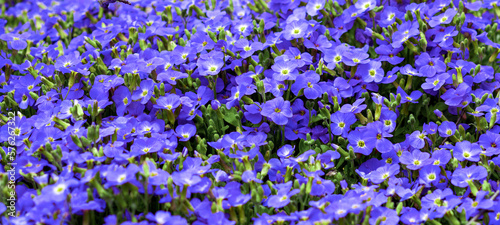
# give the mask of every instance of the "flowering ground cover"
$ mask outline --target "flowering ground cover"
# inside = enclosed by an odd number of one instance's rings
[[[0,119],[1,133],[0,202],[1,224],[386,224],[500,224],[500,133],[499,8],[496,0],[455,1],[361,0],[255,0],[206,1],[44,0],[10,1],[0,0],[2,12],[0,18]]]

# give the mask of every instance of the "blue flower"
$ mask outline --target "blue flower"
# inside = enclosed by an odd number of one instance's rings
[[[8,42],[11,48],[15,50],[22,50],[26,48],[27,47],[27,43],[26,40],[30,35],[31,34],[28,32],[22,34],[10,33],[0,34],[0,39]]]
[[[71,193],[70,188],[74,187],[74,186],[78,185],[78,181],[75,179],[71,179],[65,180],[62,178],[57,182],[42,189],[42,196],[48,201],[57,203],[61,203],[65,201],[70,193]]]
[[[466,160],[469,161],[477,162],[481,159],[480,158],[481,149],[479,145],[475,143],[472,144],[468,141],[457,142],[453,151],[453,155],[457,160],[462,161]]]
[[[411,153],[407,151],[404,151],[400,157],[400,162],[406,165],[408,169],[413,170],[417,170],[427,165],[424,163],[426,163],[430,156],[430,154],[426,152],[422,152],[418,150],[415,150]]]
[[[174,94],[167,94],[166,96],[162,96],[157,99],[156,102],[158,104],[156,104],[152,107],[157,108],[170,110],[172,111],[179,107],[181,103],[180,98],[178,95]]]
[[[431,27],[436,27],[437,25],[444,24],[448,24],[452,21],[454,17],[457,12],[455,9],[451,8],[449,8],[443,13],[437,16],[432,17],[432,19],[428,22]]]
[[[141,105],[142,104],[146,104],[150,99],[153,94],[153,88],[155,84],[153,80],[143,80],[137,90],[135,90],[132,94],[132,100],[140,100]]]
[[[364,136],[366,136],[366,142],[370,142],[375,144],[375,148],[381,153],[385,153],[390,152],[393,150],[393,143],[386,138],[389,138],[393,136],[387,132],[382,122],[378,121],[375,121],[375,122],[368,124],[366,129],[364,132]]]
[[[446,71],[446,64],[438,58],[431,58],[429,54],[427,53],[422,53],[415,62],[415,64],[416,64],[420,74],[421,74],[425,77],[433,77],[437,73],[441,73]]]
[[[270,118],[273,122],[279,125],[284,125],[288,123],[288,119],[292,117],[293,116],[289,101],[285,101],[282,97],[279,97],[272,100],[268,101],[262,105],[262,109],[261,114],[266,117]]]
[[[306,21],[302,20],[298,20],[287,24],[284,31],[283,36],[286,40],[290,40],[294,39],[303,38],[308,31],[309,25]]]
[[[190,138],[196,134],[196,126],[195,126],[191,124],[183,124],[185,125],[181,125],[177,126],[176,131],[176,136],[180,138],[179,141],[187,142]]]
[[[340,135],[344,137],[347,137],[347,135],[350,130],[350,126],[356,122],[357,120],[354,114],[352,113],[343,113],[339,111],[334,113],[333,113],[330,118],[331,122],[332,122],[331,127],[331,132],[335,135]]]
[[[197,61],[198,70],[200,75],[204,76],[213,75],[218,75],[221,70],[224,64],[224,55],[222,52],[216,51],[211,51],[210,53],[204,54],[200,56],[200,57]]]
[[[282,208],[289,204],[291,202],[290,198],[300,192],[300,190],[296,189],[290,190],[291,186],[291,182],[289,182],[278,188],[277,194],[275,195],[270,196],[266,203],[267,207],[278,208]]]
[[[358,131],[354,130],[356,131],[351,131],[348,136],[349,143],[355,153],[360,153],[364,155],[369,155],[372,151],[374,147],[375,143],[367,141],[367,137],[362,132]]]
[[[445,121],[443,122],[442,122],[438,129],[439,133],[441,137],[448,137],[454,135],[456,130],[456,126],[455,123],[449,121]]]
[[[384,77],[385,76],[384,71],[381,67],[381,62],[379,61],[371,61],[368,63],[359,65],[358,68],[356,72],[357,74],[362,76],[363,77],[363,81],[368,82],[375,82],[377,83],[381,81]]]
[[[426,82],[422,84],[422,88],[425,90],[430,90],[437,91],[444,85],[446,81],[450,76],[448,73],[442,73],[432,77],[426,78]]]
[[[454,171],[451,180],[452,184],[456,186],[464,188],[468,186],[468,181],[479,180],[485,179],[488,174],[487,170],[483,166],[479,166],[473,165],[472,166],[463,168],[459,168]]]
[[[294,84],[292,84],[291,89],[293,94],[298,95],[299,91],[303,89],[304,96],[308,99],[315,99],[321,97],[323,93],[323,91],[318,83],[320,79],[320,77],[316,72],[312,71],[308,71],[304,73],[299,75],[296,79]]]
[[[295,80],[298,74],[298,70],[296,68],[297,65],[292,61],[277,60],[273,66],[271,67],[274,72],[273,74],[273,78],[278,81],[291,80]]]
[[[131,149],[131,155],[136,156],[144,155],[150,153],[152,153],[160,151],[162,146],[159,141],[154,138],[150,138],[146,139],[144,138],[140,138],[142,139],[135,139],[133,144],[130,149]]]
[[[432,183],[434,185],[440,181],[441,174],[440,176],[440,174],[441,172],[439,167],[434,165],[430,165],[432,166],[426,166],[422,168],[419,172],[419,183],[425,185],[426,187],[430,187]]]

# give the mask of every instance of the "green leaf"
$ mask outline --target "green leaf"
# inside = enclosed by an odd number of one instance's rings
[[[226,106],[224,105],[222,105],[220,109],[224,109],[222,112],[224,121],[236,127],[240,126],[240,116],[236,108],[234,107],[228,110],[226,110]]]

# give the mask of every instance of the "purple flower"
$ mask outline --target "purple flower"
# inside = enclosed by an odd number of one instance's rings
[[[436,184],[440,179],[440,172],[441,172],[439,167],[434,165],[429,165],[431,166],[426,166],[422,168],[419,172],[419,183],[425,185],[426,187],[430,187],[432,183],[433,184]]]
[[[429,25],[432,27],[436,27],[437,25],[444,24],[449,24],[453,19],[457,12],[455,9],[451,8],[449,8],[443,13],[437,16],[431,17],[433,18],[429,21]]]
[[[193,34],[190,40],[192,45],[192,46],[196,48],[197,52],[201,52],[204,50],[209,50],[214,48],[215,44],[215,43],[209,36],[209,35],[204,32],[198,32],[194,34]],[[208,11],[207,14],[209,13]]]
[[[464,168],[457,168],[453,173],[451,181],[453,185],[464,188],[468,186],[468,185],[467,181],[480,180],[485,179],[488,174],[487,170],[483,166],[479,166],[473,165],[472,166]]]
[[[375,143],[375,146],[377,150],[381,153],[385,153],[390,152],[393,150],[393,143],[386,138],[392,137],[392,135],[388,133],[384,127],[383,123],[379,121],[375,121],[375,122],[368,124],[366,129],[364,132],[364,136],[366,136],[366,141],[368,142]]]
[[[360,153],[364,155],[369,155],[372,151],[375,144],[376,143],[371,142],[367,142],[367,139],[363,132],[357,131],[351,131],[348,136],[348,139],[351,147],[353,147],[353,151],[356,153]]]
[[[248,36],[253,30],[253,26],[251,22],[247,21],[243,21],[234,26],[233,27],[232,33],[234,33],[234,34],[238,33],[243,36]]]
[[[255,171],[250,170],[246,170],[241,176],[242,181],[246,183],[249,183],[251,181],[258,183],[262,183],[262,180],[257,179],[256,176]]]
[[[188,77],[188,74],[173,70],[167,70],[163,72],[162,71],[159,75],[158,73],[157,79],[160,81],[167,82],[170,84],[175,85],[177,84],[177,80]]]
[[[375,51],[376,53],[380,55],[379,56],[378,60],[381,61],[386,61],[393,65],[396,65],[400,63],[405,59],[397,56],[399,52],[404,48],[402,47],[398,48],[394,48],[390,45],[381,45],[377,47],[376,46]]]
[[[246,86],[240,85],[239,86],[233,87],[231,89],[231,97],[227,99],[226,106],[227,109],[229,109],[234,106],[238,106],[241,99],[246,93],[247,89]]]
[[[40,83],[41,83],[40,77],[39,75],[36,79],[31,75],[26,75],[21,77],[20,77],[18,81],[14,85],[15,90],[16,88],[16,92],[24,92],[22,93],[29,92],[35,92],[39,90],[40,88],[40,86],[36,86]]]
[[[392,39],[392,44],[391,44],[393,48],[398,48],[402,46],[402,44],[412,37],[420,34],[419,27],[419,23],[417,22],[408,21],[398,26],[397,31],[393,34]]]
[[[31,34],[28,32],[22,34],[10,33],[0,34],[0,39],[6,41],[10,44],[11,48],[15,50],[22,50],[26,48],[27,47],[27,43],[26,40]]]
[[[373,60],[368,63],[359,65],[356,74],[362,76],[364,82],[375,82],[377,83],[381,81],[384,77],[384,71],[381,67],[381,63],[382,62]]]
[[[425,77],[432,77],[437,73],[445,72],[446,68],[446,64],[438,58],[431,58],[429,54],[427,53],[422,53],[415,62],[416,65],[419,70],[419,73],[423,75]]]
[[[347,137],[347,135],[350,130],[350,126],[356,122],[357,120],[354,114],[352,113],[343,113],[339,111],[338,111],[334,113],[333,113],[330,118],[332,123],[331,126],[331,132],[335,135],[340,135],[344,137]]]
[[[349,50],[345,45],[339,45],[332,49],[327,49],[323,52],[325,53],[324,59],[328,64],[328,68],[330,69],[334,69],[339,62],[340,64],[343,60],[343,53]]]
[[[154,85],[155,85],[153,80],[143,80],[137,90],[134,91],[132,95],[132,99],[135,101],[136,100],[141,100],[140,103],[142,104],[146,104],[150,99],[153,93],[153,91]]]
[[[166,96],[162,96],[160,97],[156,100],[157,104],[152,107],[157,108],[170,110],[174,110],[178,107],[179,107],[181,103],[180,98],[178,95],[174,94],[167,94]]]
[[[308,65],[312,63],[312,57],[309,53],[305,52],[301,52],[299,49],[292,47],[290,47],[285,53],[284,55],[291,61],[295,62],[297,66],[297,68],[299,68],[305,65]],[[307,40],[306,38],[305,42]]]
[[[279,149],[278,150],[277,155],[281,158],[286,158],[290,157],[293,153],[294,149],[295,148],[290,145],[285,145]]]
[[[491,210],[491,208],[496,204],[490,199],[486,199],[485,197],[490,193],[487,191],[477,191],[476,196],[475,200],[474,200],[470,198],[465,198],[461,206],[456,210],[460,211],[465,210],[466,214],[467,219],[476,215],[481,211],[479,210]]]
[[[487,133],[481,135],[479,139],[478,144],[486,150],[481,154],[488,156],[496,155],[500,154],[500,134],[495,133],[490,131],[485,132]]]
[[[301,120],[302,125],[301,123],[300,125],[296,123],[287,123],[287,125],[285,127],[285,138],[288,140],[296,140],[300,138],[305,139],[307,138],[307,134],[311,132],[311,130],[308,126],[307,128],[307,120]]]
[[[472,98],[470,95],[471,88],[466,82],[459,84],[459,86],[455,89],[451,88],[446,91],[442,96],[441,94],[441,99],[445,100],[445,104],[449,106],[463,107],[467,106],[462,104],[463,102],[467,103],[471,100],[467,101],[467,100]]]
[[[493,212],[489,212],[488,214],[490,219],[489,224],[489,225],[493,225],[498,224],[500,223],[500,208],[496,207],[492,208]]]
[[[415,76],[420,76],[418,77],[424,76],[418,72],[419,71],[415,69],[411,66],[413,65],[408,64],[406,65],[401,68],[400,69],[401,74]]]
[[[385,165],[380,167],[373,171],[368,175],[370,179],[370,181],[374,183],[375,184],[379,184],[386,180],[387,179],[394,176],[399,173],[400,167],[398,164],[391,165],[387,164]]]
[[[294,21],[290,23],[287,24],[283,33],[283,37],[287,40],[297,39],[299,38],[303,38],[308,31],[309,24],[306,21],[302,20],[297,20],[299,21]]]
[[[260,123],[261,119],[262,120],[261,110],[261,105],[257,102],[255,102],[255,104],[245,106],[245,110],[244,115],[247,120],[255,124]]]
[[[180,186],[184,186],[186,185],[190,187],[191,186],[193,186],[201,182],[202,179],[201,179],[199,175],[192,173],[193,172],[188,170],[184,170],[180,172],[173,172],[172,175],[173,180],[176,185]]]
[[[445,201],[442,201],[446,198],[450,196],[453,196],[453,191],[449,188],[447,188],[443,190],[439,189],[433,191],[432,193],[428,194],[422,198],[421,203],[422,201],[422,207],[424,208],[428,208],[433,209],[439,207],[441,207]]]
[[[162,146],[160,142],[155,138],[151,138],[145,139],[146,138],[141,138],[139,139],[135,139],[133,144],[130,149],[131,149],[131,155],[138,156],[147,154],[151,152],[156,152],[160,151]]]
[[[73,71],[82,72],[83,74],[83,71],[79,69],[83,68],[83,64],[81,62],[80,56],[79,52],[75,51],[73,51],[59,57],[57,59],[54,65],[55,69],[64,73],[68,73]]]
[[[0,204],[0,213],[3,214],[6,210],[7,208],[3,202],[1,203]]]
[[[373,9],[377,6],[377,2],[374,0],[359,0],[361,1],[357,1],[354,6],[358,9],[364,11],[369,11]]]
[[[445,83],[445,81],[451,76],[447,73],[442,73],[435,76],[431,77],[425,79],[426,82],[422,84],[422,88],[425,90],[429,90],[438,91]]]
[[[334,160],[340,158],[340,154],[338,152],[330,150],[329,150],[322,154],[318,154],[318,157],[317,155],[316,160],[319,160],[325,169],[328,169],[334,167]]]
[[[418,150],[414,150],[414,151],[410,153],[411,152],[405,151],[400,157],[400,162],[406,165],[408,169],[413,170],[417,170],[425,166],[426,160],[430,158],[430,154],[426,152],[422,152]]]
[[[174,51],[172,51],[170,56],[171,62],[175,65],[180,65],[186,62],[186,60],[190,60],[194,59],[195,56],[196,58],[195,49],[187,46],[183,46],[179,45],[175,47]],[[212,54],[211,53],[203,55],[204,58],[207,58],[209,56],[214,56],[216,55],[211,55],[216,52],[214,50]]]
[[[323,92],[323,91],[318,83],[320,79],[320,76],[314,71],[308,71],[304,73],[299,75],[296,79],[294,84],[292,84],[291,89],[292,93],[294,93],[297,97],[298,95],[300,90],[303,89],[304,96],[308,99],[315,99],[322,96]]]
[[[279,125],[284,125],[288,123],[288,119],[292,117],[293,115],[290,105],[290,101],[286,101],[281,97],[279,97],[272,100],[268,101],[262,105],[262,109],[261,114],[266,117],[270,118],[273,122]]]
[[[206,54],[200,55],[200,57],[197,62],[198,70],[200,75],[204,76],[213,75],[218,75],[221,70],[224,64],[224,55],[222,52],[216,51],[210,51],[212,52]]]
[[[70,194],[70,188],[74,187],[74,186],[78,185],[78,181],[74,179],[65,180],[61,177],[59,181],[54,184],[47,186],[42,189],[42,196],[46,198],[49,201],[57,203],[61,203],[65,201],[67,198],[68,194]]]
[[[369,54],[367,54],[365,50],[361,49],[350,49],[352,50],[347,50],[347,51],[343,53],[343,59],[342,59],[345,64],[349,66],[355,66],[359,64],[365,64],[370,62],[369,58],[368,60]],[[352,77],[355,74],[351,74]]]
[[[401,221],[405,224],[419,224],[423,222],[424,220],[421,216],[420,212],[417,209],[413,208],[409,208],[409,210],[404,213],[401,217]]]
[[[398,214],[395,210],[384,207],[377,207],[372,210],[371,215],[369,220],[370,224],[390,225],[394,225],[398,224],[399,220],[399,218]]]
[[[311,16],[315,16],[317,15],[319,10],[323,9],[325,4],[325,1],[321,0],[312,0],[307,3],[306,8],[307,13]]]
[[[183,124],[185,125],[181,125],[177,126],[176,131],[176,136],[180,138],[179,141],[185,142],[187,141],[196,134],[196,126],[191,124]]]
[[[434,134],[436,133],[438,129],[438,125],[436,123],[432,122],[428,123],[424,123],[423,128],[423,130],[429,134]]]
[[[390,133],[393,132],[396,127],[396,124],[397,114],[394,112],[383,108],[380,117],[380,121],[383,123],[384,127],[385,130]]]
[[[157,211],[154,215],[151,213],[150,213],[145,217],[149,220],[156,223],[157,224],[164,225],[162,224],[182,225],[188,225],[187,220],[178,215],[172,216],[170,212],[161,211]]]
[[[137,181],[136,178],[135,174],[140,170],[138,166],[134,164],[129,164],[127,168],[125,168],[121,166],[115,165],[108,167],[108,170],[102,175],[106,178],[107,182],[103,187],[108,188],[114,186],[118,186],[126,183],[131,182]]]
[[[334,81],[333,86],[332,93],[331,95],[339,97],[339,99],[340,101],[340,98],[344,98],[351,97],[353,94],[353,89],[351,85],[343,78],[341,77],[337,77]]]
[[[213,90],[205,86],[202,86],[197,89],[196,93],[192,92],[189,92],[185,93],[185,96],[189,97],[192,101],[196,102],[197,105],[204,105],[208,103],[209,101],[214,99],[214,95]]]
[[[413,91],[410,95],[406,94],[406,92],[400,87],[398,87],[397,90],[397,94],[400,94],[401,96],[401,104],[403,104],[408,102],[415,103],[419,103],[415,100],[418,100],[422,95],[422,93],[421,92],[417,90]]]
[[[455,158],[460,161],[468,160],[469,161],[477,162],[480,160],[480,156],[481,150],[480,146],[476,143],[471,144],[469,141],[464,141],[456,143],[453,153],[454,158]]]
[[[454,26],[450,26],[445,28],[444,32],[441,32],[437,33],[435,37],[433,42],[438,43],[438,45],[442,47],[446,47],[450,46],[454,43],[453,38],[455,36],[458,34],[458,31],[456,31]]]
[[[322,51],[330,48],[332,45],[326,36],[322,35],[319,35],[318,32],[313,32],[311,37],[307,39],[304,40],[304,46],[311,49],[316,49]]]
[[[445,167],[448,162],[449,162],[451,158],[451,154],[450,151],[446,150],[437,150],[432,153],[432,157],[426,161],[429,161],[424,163],[427,165],[434,165],[441,166]]]
[[[407,138],[411,146],[417,149],[422,149],[425,145],[425,140],[428,139],[426,135],[426,132],[421,132],[417,130],[418,131],[415,131],[408,137]]]
[[[441,137],[448,137],[454,135],[456,130],[456,126],[455,123],[449,121],[445,121],[439,126],[438,130]]]
[[[240,55],[243,58],[247,58],[251,56],[257,51],[262,50],[263,45],[259,42],[255,42],[251,43],[246,39],[239,39],[239,40],[235,42],[234,46],[239,50],[241,50]]]
[[[365,109],[366,109],[367,105],[363,104],[362,104],[365,100],[366,99],[362,98],[357,100],[351,105],[352,104],[346,104],[342,105],[340,112],[345,113],[359,113]]]
[[[338,203],[329,205],[326,209],[329,214],[333,214],[335,219],[338,220],[341,218],[344,218],[349,212],[351,208],[351,205],[347,203],[340,202]]]
[[[335,185],[331,180],[327,180],[323,179],[316,175],[315,174],[315,179],[313,180],[311,190],[310,195],[315,196],[324,196],[331,195],[335,190]]]
[[[272,69],[275,73],[273,74],[273,78],[278,81],[291,80],[295,80],[298,74],[298,70],[296,68],[297,65],[292,61],[277,60],[273,66],[271,67]]]
[[[291,186],[291,182],[290,182],[283,184],[285,185],[280,188],[278,188],[278,191],[276,195],[274,195],[270,196],[267,202],[267,206],[269,207],[276,208],[282,208],[289,204],[290,202],[290,198],[300,192],[300,190],[296,189],[294,189],[290,191]]]
[[[395,7],[391,6],[384,6],[384,9],[380,16],[380,21],[379,19],[378,24],[382,27],[386,27],[395,23],[396,19],[396,18],[400,18],[404,17],[404,14],[399,10]]]
[[[232,207],[240,206],[244,205],[252,198],[250,194],[245,194],[247,195],[241,194],[233,194],[235,195],[231,195],[228,200]]]

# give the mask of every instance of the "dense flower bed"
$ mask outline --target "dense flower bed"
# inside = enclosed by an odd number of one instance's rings
[[[0,18],[1,148],[0,202],[1,224],[390,224],[500,224],[500,121],[499,24],[500,9],[496,0],[415,2],[408,1],[342,0],[260,0],[204,1],[30,0],[26,1],[4,1]]]

